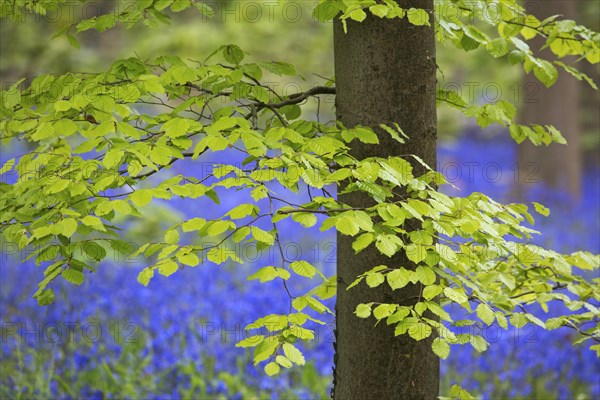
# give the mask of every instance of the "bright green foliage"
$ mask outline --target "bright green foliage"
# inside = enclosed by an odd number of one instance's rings
[[[245,53],[235,45],[225,45],[203,61],[186,61],[170,55],[151,60],[132,58],[116,61],[107,71],[95,74],[38,75],[23,91],[20,82],[2,92],[2,145],[20,139],[37,148],[3,164],[0,173],[18,173],[16,184],[0,183],[1,236],[22,248],[34,245],[36,262],[49,264],[34,296],[43,305],[53,302],[52,281],[59,278],[79,286],[94,268],[91,261],[102,261],[110,248],[131,256],[131,247],[119,239],[118,220],[143,217],[143,209],[154,199],[207,197],[218,204],[218,192],[247,190],[255,201],[267,198],[270,207],[242,203],[214,221],[199,216],[178,223],[167,229],[161,242],[143,244],[132,256],[143,254],[154,261],[139,272],[138,282],[149,286],[156,273],[169,277],[183,267],[195,267],[205,260],[219,264],[242,259],[221,245],[232,242],[254,244],[260,249],[282,246],[276,223],[290,216],[299,226],[310,227],[318,224],[317,214],[326,216],[319,228],[355,237],[353,247],[357,253],[373,245],[384,255],[404,254],[414,264],[369,266],[348,288],[363,284],[373,288],[386,284],[394,291],[419,282],[424,286],[420,299],[412,308],[395,304],[359,304],[355,315],[395,326],[395,335],[407,334],[416,341],[435,335],[433,351],[442,358],[448,357],[451,344],[468,344],[483,352],[489,345],[480,335],[454,334],[450,328],[477,324],[521,327],[532,323],[549,330],[564,326],[578,330],[581,341],[600,341],[600,326],[597,322],[600,280],[585,280],[580,272],[599,269],[599,257],[583,252],[562,254],[527,243],[536,232],[524,224],[534,222],[527,205],[501,204],[478,192],[465,197],[451,197],[438,191],[445,178],[433,170],[416,177],[411,163],[424,163],[417,156],[357,159],[348,153],[351,145],[377,146],[378,134],[369,128],[303,120],[299,104],[310,96],[334,93],[334,87],[320,87],[284,97],[260,82],[268,74],[296,75],[295,67],[283,62],[245,63]],[[435,24],[439,40],[466,50],[484,46],[493,57],[508,57],[549,86],[557,79],[556,65],[583,79],[589,79],[567,64],[534,58],[526,41],[540,34],[557,57],[573,55],[598,63],[598,33],[556,17],[541,21],[527,15],[513,0],[501,0],[502,20],[492,22],[480,11],[485,2],[442,1],[479,24],[466,24],[443,13],[434,17],[418,9],[403,10],[394,2],[324,0],[314,11],[323,22],[336,17],[361,21],[367,18],[407,18],[412,25]],[[263,267],[248,277],[263,282],[280,279],[284,286],[293,274],[316,283],[313,290],[290,299],[290,314],[264,316],[248,326],[249,330],[265,328],[270,336],[256,335],[241,341],[237,346],[254,348],[254,364],[264,362],[268,376],[306,361],[294,342],[313,339],[315,333],[303,326],[308,321],[323,323],[305,312],[332,313],[321,301],[335,294],[335,277],[327,277],[307,261],[284,262],[280,265]],[[515,106],[506,102],[482,105],[468,104],[454,92],[439,91],[438,100],[460,110],[484,127],[494,122],[507,126],[517,142],[528,139],[537,144],[564,141],[557,130],[550,127],[515,125]],[[135,10],[80,22],[75,30],[108,29],[117,23],[130,25],[140,20],[151,26],[168,20],[166,10],[177,12],[194,5],[207,15],[211,11],[199,1],[137,0]],[[180,159],[201,160],[204,153],[217,153],[230,148],[245,155],[243,166],[219,164],[204,179],[164,173]],[[374,199],[373,207],[351,208],[331,195],[327,185],[343,184],[345,192],[363,192]],[[544,321],[527,312],[527,306],[536,303],[545,309],[551,301],[563,302],[573,313]],[[313,195],[307,204],[293,204],[270,189],[273,181],[294,192],[306,185]],[[441,307],[452,304],[465,309],[473,319],[456,321]],[[396,126],[381,126],[381,132],[403,143],[411,135]],[[19,5],[27,8],[30,1],[2,2],[2,16],[9,14],[18,19]],[[205,244],[182,245],[183,234],[197,235]],[[471,399],[461,387],[453,387],[451,397]],[[33,5],[37,13],[56,1],[46,0]],[[534,211],[547,216],[549,210],[535,202]],[[477,25],[495,26],[495,36]],[[159,180],[149,186],[146,181],[151,175]],[[219,56],[225,63],[210,61]]]
[[[458,385],[453,385],[451,388],[449,397],[439,397],[439,400],[474,400],[477,399],[470,394],[465,390],[465,389]]]

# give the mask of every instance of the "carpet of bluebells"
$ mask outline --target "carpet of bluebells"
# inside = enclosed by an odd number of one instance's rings
[[[0,398],[114,398],[147,399],[188,398],[199,399],[286,398],[312,399],[325,398],[329,395],[333,354],[332,339],[333,317],[321,316],[328,324],[315,327],[317,340],[303,348],[308,361],[307,366],[269,379],[260,368],[252,365],[250,353],[233,345],[246,336],[243,326],[268,313],[287,313],[288,297],[280,282],[259,283],[245,278],[260,267],[278,262],[276,252],[257,253],[256,248],[246,247],[237,249],[246,263],[216,266],[210,263],[181,270],[168,278],[155,277],[147,288],[136,283],[137,272],[147,263],[142,259],[117,258],[109,262],[103,262],[81,288],[64,283],[57,286],[55,304],[41,308],[31,296],[43,270],[32,262],[19,263],[27,255],[17,253],[10,244],[4,244],[0,268],[0,314],[1,330]],[[566,329],[548,332],[530,326],[503,331],[492,326],[483,333],[492,344],[486,353],[478,354],[469,346],[453,347],[450,357],[442,363],[442,391],[455,382],[485,398],[594,399],[600,397],[600,362],[586,346],[572,347],[573,331]],[[509,140],[465,135],[461,139],[440,145],[438,167],[455,185],[447,192],[464,195],[477,190],[502,201],[514,201],[516,146]],[[550,217],[538,221],[535,226],[545,233],[535,241],[562,251],[582,249],[600,253],[598,200],[599,196],[598,168],[586,171],[583,197],[575,206],[566,194],[535,184],[529,185],[525,200],[541,201],[552,209]],[[175,200],[147,207],[144,220],[131,223],[127,240],[140,243],[160,237],[175,213],[184,218],[219,216],[234,205],[248,200],[244,193],[221,193],[221,204],[216,206],[208,200]],[[287,259],[304,259],[316,265],[330,276],[335,270],[335,234],[314,229],[300,229],[298,224],[286,220],[278,224]],[[193,172],[197,177],[206,173],[212,163],[224,160],[222,155],[194,168]],[[291,282],[291,293],[301,293],[309,287],[300,280]],[[169,172],[190,174],[190,170],[183,161]],[[299,193],[296,200],[306,200],[307,194]]]

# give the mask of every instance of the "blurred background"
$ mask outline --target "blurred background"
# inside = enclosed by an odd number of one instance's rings
[[[53,305],[42,308],[30,297],[43,270],[32,262],[21,264],[22,255],[8,243],[2,243],[0,270],[0,398],[35,398],[266,398],[328,398],[333,354],[333,319],[329,317],[327,325],[315,327],[317,340],[306,348],[308,366],[268,379],[260,368],[252,366],[251,354],[233,346],[244,337],[243,326],[270,312],[285,312],[287,296],[280,286],[245,281],[249,273],[264,265],[273,256],[244,248],[245,265],[214,266],[210,263],[178,272],[169,278],[155,278],[147,288],[136,283],[137,272],[145,265],[145,259],[114,259],[112,263],[102,263],[97,273],[80,288],[63,282],[56,287],[57,299]],[[457,196],[481,191],[501,201],[539,201],[552,208],[550,216],[535,223],[544,234],[535,240],[560,251],[587,250],[600,253],[600,155],[599,93],[564,73],[550,90],[503,59],[493,60],[485,50],[474,49],[467,55],[450,46],[438,46],[439,88],[458,91],[466,100],[481,103],[505,100],[515,103],[522,123],[555,124],[570,144],[536,148],[525,144],[518,146],[503,127],[491,126],[484,130],[447,107],[439,108],[439,169],[457,187],[444,190]],[[266,82],[278,92],[288,94],[323,84],[333,77],[332,27],[311,18],[312,1],[211,1],[216,13],[211,20],[192,10],[173,15],[171,24],[154,30],[141,25],[128,30],[118,27],[102,33],[88,32],[79,35],[80,49],[74,47],[64,38],[50,39],[65,24],[111,11],[115,2],[109,0],[41,16],[29,15],[23,24],[3,20],[0,29],[0,80],[4,88],[20,79],[46,73],[105,71],[115,59],[138,56],[145,60],[165,53],[202,61],[221,44],[235,44],[248,52],[250,61],[284,61],[294,64],[303,77]],[[454,382],[488,399],[600,399],[600,362],[586,346],[572,347],[573,330],[544,331],[532,326],[504,331],[493,327],[482,333],[493,346],[481,355],[466,347],[454,347],[449,358],[442,362],[442,394]],[[218,208],[196,200],[175,200],[153,204],[143,220],[133,221],[126,240],[142,242],[161,237],[166,227],[181,218],[222,214],[234,205],[248,200],[240,195],[231,195]],[[320,267],[329,276],[335,272],[335,234],[282,224],[288,259],[304,259]],[[595,0],[550,1],[528,1],[527,8],[540,17],[561,14],[599,30],[600,6]],[[322,102],[308,101],[303,107],[304,118],[334,119],[333,98],[324,98]],[[24,143],[0,149],[0,164],[27,147]],[[579,61],[578,66],[599,83],[599,68]],[[166,173],[190,173],[190,166],[183,162]],[[303,291],[302,282],[294,282],[293,290]],[[543,45],[534,41],[535,51]]]

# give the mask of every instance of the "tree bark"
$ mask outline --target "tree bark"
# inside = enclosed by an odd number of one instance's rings
[[[523,124],[553,124],[563,135],[568,142],[567,146],[555,143],[548,146],[535,146],[528,142],[523,143],[518,147],[519,177],[519,185],[522,191],[526,191],[531,184],[542,182],[554,187],[568,190],[574,198],[579,198],[581,191],[581,178],[583,165],[581,147],[581,130],[579,122],[580,98],[581,83],[560,68],[557,82],[548,89],[531,73],[524,77],[522,84],[523,92],[521,98],[523,102],[519,122]],[[552,15],[561,14],[563,18],[576,19],[577,1],[553,0],[536,0],[529,3],[529,12],[542,20]],[[535,55],[547,58],[552,56],[549,50],[539,51],[546,41],[538,37],[532,40],[532,49]]]
[[[580,84],[581,88],[581,106],[579,115],[580,119],[583,160],[584,165],[598,166],[600,163],[600,114],[598,111],[600,108],[600,93],[587,84]],[[584,25],[597,32],[600,30],[600,16],[598,5],[593,2],[582,0],[576,0],[577,6],[577,11],[580,17],[579,21]],[[585,62],[579,63],[582,71],[595,81],[597,85],[600,84],[600,68],[598,64],[592,64]]]
[[[416,154],[433,167],[436,160],[436,106],[435,102],[436,76],[435,39],[433,27],[419,27],[409,24],[406,19],[382,19],[370,15],[361,23],[348,22],[348,32],[344,33],[341,22],[334,22],[334,38],[337,118],[346,126],[362,125],[374,128],[379,133],[380,145],[360,145],[351,150],[357,158],[397,156],[401,154]],[[436,399],[439,391],[439,360],[431,349],[433,337],[417,342],[406,335],[395,337],[393,326],[387,326],[384,320],[375,327],[373,319],[360,319],[354,315],[357,304],[370,302],[393,303],[408,305],[414,304],[422,291],[420,285],[410,285],[393,292],[386,283],[373,290],[363,283],[347,291],[347,287],[357,276],[378,265],[413,267],[401,252],[390,259],[372,246],[355,255],[351,245],[354,238],[338,235],[337,263],[338,269],[336,346],[333,398],[337,400],[396,399]],[[410,139],[406,144],[400,144],[378,128],[380,123],[391,124],[397,122]],[[340,200],[356,207],[373,206],[373,200],[365,195],[353,193],[340,195]],[[428,0],[399,1],[402,8],[422,8],[431,12],[429,21],[433,21],[433,0]],[[419,166],[415,166],[416,175],[425,171]]]

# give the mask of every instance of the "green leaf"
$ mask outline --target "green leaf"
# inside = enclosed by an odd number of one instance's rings
[[[489,345],[486,340],[482,337],[477,335],[473,335],[475,336],[472,336],[470,342],[474,349],[475,348],[478,352],[482,352],[486,351],[489,346]]]
[[[407,12],[408,21],[412,24],[417,26],[430,25],[429,20],[429,15],[426,10],[420,9],[410,8]]]
[[[295,261],[290,264],[290,268],[297,274],[301,276],[307,277],[312,279],[317,273],[317,269],[311,264],[304,260],[298,260],[300,261]]]
[[[376,248],[383,254],[391,257],[400,249],[403,244],[402,240],[398,237],[394,235],[388,234],[384,234],[386,235],[381,235],[377,237]]]
[[[205,226],[206,222],[206,220],[202,218],[193,218],[187,221],[186,221],[182,224],[182,228],[183,232],[199,231],[201,229]]]
[[[35,133],[30,137],[34,140],[39,141],[52,137],[54,135],[54,131],[53,127],[50,123],[46,122],[40,124]]]
[[[435,338],[432,344],[432,349],[435,354],[442,359],[446,359],[449,355],[450,351],[450,347],[448,343],[444,340],[440,338]]]
[[[416,264],[417,264],[426,259],[427,255],[427,249],[425,246],[413,244],[408,244],[405,249],[407,258]]]
[[[495,315],[493,311],[487,304],[483,303],[477,306],[476,313],[479,318],[485,323],[488,325],[492,325],[495,319]]]
[[[73,284],[77,285],[81,285],[84,281],[85,277],[83,273],[80,271],[70,268],[66,268],[62,273],[62,277],[67,281]]]
[[[460,386],[458,385],[453,385],[450,391],[450,395],[452,400],[476,400],[476,397],[473,396],[467,391]]]
[[[171,138],[174,138],[185,135],[187,134],[191,124],[189,120],[182,118],[173,118],[166,122],[163,126],[166,135]]]
[[[264,368],[265,373],[269,376],[273,376],[278,374],[280,371],[280,366],[275,362],[271,362],[267,364],[266,364]]]
[[[273,245],[275,240],[275,239],[274,235],[259,228],[255,226],[251,227],[252,236],[258,241],[269,245]]]
[[[218,221],[213,221],[207,229],[206,232],[209,236],[218,236],[230,229],[231,225],[232,222],[224,220],[216,220]]]
[[[84,217],[81,222],[85,225],[100,231],[106,231],[106,229],[103,224],[100,218],[93,216],[89,215],[85,217]]]
[[[555,66],[548,61],[541,59],[537,59],[534,66],[533,71],[535,76],[547,87],[551,87],[555,83],[558,78],[558,71]]]
[[[169,244],[177,244],[179,241],[179,232],[175,229],[171,229],[166,232],[164,236],[164,241]]]
[[[147,286],[154,275],[154,269],[150,268],[144,268],[138,275],[137,279],[139,283],[143,285],[143,286]]]
[[[410,281],[410,271],[403,268],[399,268],[401,269],[396,269],[387,274],[386,276],[389,286],[394,290],[402,288],[406,286]]]
[[[352,11],[348,14],[349,18],[356,21],[361,22],[365,20],[367,16],[365,12],[360,8],[359,8]]]
[[[402,133],[403,136],[406,136],[401,130],[397,124],[396,125],[397,131],[388,126],[384,124],[380,124],[379,126],[384,130],[396,141],[403,144],[405,143],[405,140],[401,137],[399,133]]]
[[[43,306],[48,305],[53,303],[55,298],[53,289],[44,289],[36,296],[38,303],[38,305]]]
[[[340,10],[336,0],[323,0],[325,1],[320,1],[313,11],[313,15],[318,21],[322,22],[326,22],[331,20],[338,14]]]
[[[48,261],[53,259],[58,255],[60,248],[59,246],[55,245],[50,245],[44,249],[37,255],[36,260],[36,264],[38,265],[42,262]]]
[[[121,122],[117,122],[117,129],[122,133],[126,135],[136,139],[141,139],[141,134],[139,130],[134,127],[126,123]]]
[[[230,252],[225,248],[220,246],[212,249],[206,254],[208,261],[212,262],[218,265],[220,265],[225,262],[226,260],[232,256]]]
[[[77,229],[78,225],[78,224],[76,220],[72,218],[66,218],[62,220],[61,220],[58,225],[60,226],[61,234],[66,237],[69,238],[74,234]]]
[[[303,226],[308,228],[314,226],[317,222],[317,217],[312,213],[295,213],[291,216],[293,220],[299,223]]]
[[[360,318],[368,318],[371,314],[371,308],[372,304],[370,303],[368,304],[358,304],[355,311],[356,316]]]
[[[370,194],[377,202],[384,202],[386,198],[390,196],[391,194],[389,190],[375,183],[361,181],[357,181],[356,185],[359,189],[365,192]]]
[[[423,291],[423,296],[425,299],[430,300],[434,298],[440,294],[443,290],[442,286],[436,285],[430,285],[426,287],[425,287]]]
[[[232,238],[235,243],[239,243],[249,235],[251,230],[249,226],[243,226],[238,229],[233,233]]]
[[[521,328],[525,326],[529,322],[525,314],[523,313],[513,313],[510,317],[509,319],[511,324],[517,328]]]
[[[254,336],[250,336],[238,342],[235,346],[238,347],[245,348],[252,347],[256,347],[266,339],[263,335],[256,335]]]
[[[276,362],[281,366],[285,368],[290,368],[294,365],[293,364],[287,357],[281,355],[277,355],[276,358]]]
[[[505,38],[500,37],[492,40],[487,43],[486,47],[489,53],[495,58],[504,57],[510,50],[510,42]]]
[[[98,244],[94,242],[88,242],[83,244],[83,250],[88,256],[97,261],[101,261],[106,255],[106,251],[103,247]]]
[[[366,282],[369,287],[373,288],[378,286],[384,282],[385,282],[385,278],[383,274],[379,272],[375,272],[377,273],[372,273],[367,275],[366,278]]]
[[[419,280],[425,285],[431,285],[435,283],[436,281],[436,275],[435,273],[430,267],[426,266],[419,266],[416,270],[416,274]]]
[[[416,231],[412,231],[409,236],[412,242],[419,245],[432,245],[433,243],[433,239],[432,235],[428,232],[423,230],[418,230]]]
[[[224,46],[222,52],[223,56],[227,62],[238,65],[244,58],[244,53],[238,46],[234,45],[226,45],[228,46]]]
[[[59,179],[51,185],[47,186],[46,187],[44,191],[45,194],[54,194],[59,193],[65,190],[72,183],[70,180],[66,179]]]
[[[154,8],[159,11],[161,11],[163,10],[172,4],[174,0],[157,0],[154,5]]]
[[[212,7],[208,5],[204,2],[194,2],[195,7],[204,15],[210,18],[214,17],[215,12]]]
[[[252,216],[256,215],[257,206],[250,204],[240,204],[229,211],[227,214],[231,219],[242,219],[248,216],[252,215]]]
[[[348,290],[358,285],[363,279],[364,281],[364,276],[360,276],[352,282],[346,289],[347,290]]]
[[[291,336],[305,340],[314,340],[314,331],[300,327],[301,326],[291,325],[288,329],[284,330],[283,334],[287,339]],[[310,296],[306,298],[311,300],[313,303],[309,302],[308,304],[311,308],[320,313],[324,312],[326,310],[331,311],[323,305],[320,307],[324,310],[319,309],[319,307],[315,307],[314,304],[322,304]],[[316,319],[312,321],[317,322]]]
[[[285,280],[289,279],[290,275],[288,271],[284,269],[271,266],[267,266],[260,269],[255,273],[251,275],[246,279],[251,280],[259,279],[261,283],[267,282],[272,280],[278,277],[280,277]]]
[[[168,277],[170,276],[177,271],[179,267],[178,266],[174,261],[169,260],[159,264],[158,269],[159,274]]]
[[[382,320],[380,319],[386,318],[391,315],[396,311],[397,305],[395,304],[379,304],[373,311],[373,316],[378,320]]]
[[[294,66],[288,63],[282,62],[271,62],[269,63],[260,63],[259,66],[268,71],[277,75],[295,75],[297,74],[296,70]],[[287,107],[282,107],[281,110],[285,109]]]
[[[197,79],[197,75],[195,71],[186,65],[179,65],[171,68],[172,75],[179,84],[183,85],[189,82],[193,82]]]
[[[433,301],[429,301],[427,302],[426,302],[428,309],[443,320],[452,322],[452,318],[451,317],[437,302]]]
[[[68,111],[71,107],[71,103],[65,100],[60,100],[54,103],[54,108],[57,112]]]
[[[180,12],[190,7],[191,5],[191,1],[189,0],[174,0],[171,6],[171,10],[174,12]]]
[[[66,34],[67,39],[70,45],[75,48],[79,49],[80,47],[80,45],[77,39],[74,35],[70,34]]]
[[[404,320],[411,312],[411,308],[404,306],[399,306],[396,312],[390,316],[388,317],[387,322],[388,325],[394,324]]]
[[[271,357],[276,350],[279,346],[279,341],[272,337],[269,337],[264,340],[258,345],[255,347],[254,354],[254,365],[258,364],[259,362],[264,361]]]
[[[305,359],[303,355],[300,350],[299,351],[296,347],[289,343],[284,343],[282,347],[285,355],[289,360],[296,364],[301,366],[305,364]]]
[[[360,252],[373,242],[374,238],[374,235],[370,233],[365,233],[355,238],[357,239],[353,241],[352,247],[356,253]]]
[[[443,292],[450,299],[457,303],[461,304],[467,302],[468,300],[467,296],[464,293],[463,289],[457,289],[446,287]]]
[[[408,330],[409,336],[417,341],[423,340],[430,336],[432,332],[432,328],[429,325],[419,322],[411,325]]]
[[[123,157],[125,153],[123,150],[111,148],[105,155],[102,161],[104,166],[109,169],[113,168],[120,165]]]
[[[178,252],[176,256],[178,261],[183,264],[186,265],[193,267],[198,265],[200,262],[200,260],[196,254],[192,253],[187,253],[181,254],[181,252]]]
[[[374,15],[380,18],[383,18],[387,16],[389,9],[386,5],[378,4],[369,7],[370,12]]]
[[[15,163],[15,159],[13,158],[14,159],[9,159],[0,169],[0,175],[4,174],[9,171],[14,167]]]
[[[546,207],[539,203],[535,202],[533,202],[534,207],[537,213],[538,213],[541,215],[546,217],[550,215],[550,210]]]
[[[337,230],[341,233],[345,235],[351,236],[355,236],[360,230],[360,228],[355,218],[349,215],[342,215],[336,219],[335,225]]]
[[[498,312],[495,313],[495,316],[498,323],[498,325],[504,329],[508,329],[508,324],[506,318],[503,313],[498,311]]]

